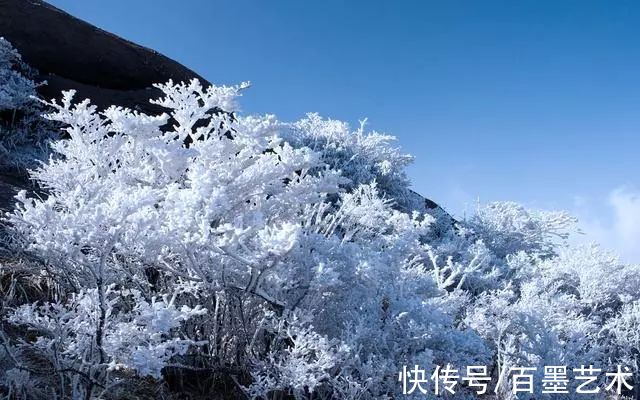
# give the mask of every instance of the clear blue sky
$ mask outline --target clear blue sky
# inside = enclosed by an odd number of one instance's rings
[[[197,71],[212,82],[229,84],[249,80],[254,84],[243,100],[243,110],[250,113],[274,113],[284,120],[297,119],[309,111],[355,123],[368,116],[371,128],[398,136],[401,147],[417,157],[410,173],[416,190],[458,215],[475,201],[515,200],[537,208],[568,209],[607,226],[615,223],[609,194],[623,186],[634,202],[640,181],[640,2],[624,1],[370,1],[243,1],[55,0],[51,3],[102,28],[159,51]]]

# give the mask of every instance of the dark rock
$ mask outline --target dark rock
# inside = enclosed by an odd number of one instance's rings
[[[26,175],[15,173],[11,173],[7,172],[0,172],[0,216],[3,212],[11,210],[15,202],[14,197],[21,189],[33,191],[34,187],[28,179]]]
[[[206,84],[206,80],[191,70],[155,51],[135,44],[74,17],[40,0],[0,0],[0,35],[8,39],[21,54],[25,62],[40,72],[39,80],[46,80],[48,84],[41,87],[40,93],[44,98],[59,97],[62,90],[77,89],[79,98],[90,98],[92,102],[102,108],[114,104],[151,112],[158,109],[148,103],[149,98],[157,98],[160,92],[150,86],[154,83],[160,83],[168,80],[187,81],[196,77]]]
[[[452,230],[457,230],[458,221],[438,204],[430,199],[423,196],[413,190],[409,190],[404,201],[406,205],[402,211],[409,212],[417,211],[421,213],[426,213],[435,218],[435,224],[431,226],[432,228],[432,232],[437,238],[447,234]]]

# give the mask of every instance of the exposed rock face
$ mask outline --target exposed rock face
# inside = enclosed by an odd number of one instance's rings
[[[189,69],[155,51],[135,44],[74,17],[40,0],[0,0],[0,35],[8,39],[21,54],[25,62],[40,72],[39,80],[46,80],[48,84],[41,87],[40,93],[44,98],[59,97],[62,90],[77,89],[79,98],[89,98],[100,107],[116,104],[146,111],[157,111],[147,100],[156,97],[155,89],[151,88],[152,84],[169,80],[186,81],[195,77],[206,83],[206,80]]]

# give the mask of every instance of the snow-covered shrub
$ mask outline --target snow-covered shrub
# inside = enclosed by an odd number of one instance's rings
[[[34,165],[34,160],[45,156],[48,151],[47,143],[53,136],[51,125],[41,118],[44,107],[34,98],[38,84],[33,79],[34,74],[29,66],[25,64],[17,50],[5,39],[0,36],[0,168],[13,167],[30,167]]]
[[[38,335],[34,343],[17,345],[14,356],[21,360],[28,359],[24,354],[35,353],[40,359],[39,371],[54,374],[60,371],[72,371],[76,374],[61,375],[73,377],[68,385],[74,393],[81,393],[94,388],[117,384],[118,376],[112,376],[112,371],[127,368],[139,374],[160,377],[160,373],[167,361],[176,355],[185,354],[190,345],[197,344],[190,340],[173,337],[169,334],[183,322],[195,315],[202,315],[206,311],[198,307],[193,309],[183,305],[179,310],[175,305],[175,298],[153,298],[149,301],[145,300],[139,292],[130,290],[117,290],[113,284],[108,287],[85,290],[72,294],[65,303],[27,304],[16,309],[9,319],[11,323],[24,326]],[[76,379],[79,375],[82,379],[81,385]],[[19,366],[28,370],[23,363],[19,362]]]
[[[468,220],[466,225],[482,238],[487,245],[499,258],[522,251],[534,254],[545,255],[552,255],[558,242],[566,239],[575,223],[575,218],[563,212],[531,211],[519,204],[511,202],[495,202],[479,208],[474,216]]]
[[[23,63],[20,55],[16,49],[5,39],[0,37],[0,109],[7,110],[17,110],[33,103],[34,101],[31,97],[35,95],[35,90],[36,84],[24,74],[28,72],[28,67]]]
[[[394,146],[395,137],[377,132],[365,132],[365,121],[361,121],[360,126],[354,132],[346,122],[328,119],[324,119],[315,113],[310,113],[302,120],[286,125],[282,136],[295,147],[308,147],[319,153],[323,161],[333,169],[338,170],[347,178],[346,187],[351,188],[377,181],[379,189],[385,194],[393,196],[396,201],[401,200],[409,188],[409,182],[405,172],[405,167],[410,164],[413,158],[409,155],[402,153],[399,148]]]
[[[615,257],[596,246],[586,246],[559,250],[557,256],[541,258],[537,255],[531,256],[522,252],[508,259],[508,263],[513,272],[502,284],[504,288],[487,291],[477,296],[466,310],[465,323],[489,343],[496,358],[496,365],[499,371],[505,371],[517,364],[538,367],[538,379],[542,379],[541,371],[544,365],[563,365],[572,366],[589,365],[606,370],[619,363],[638,371],[633,358],[628,354],[637,354],[640,345],[633,342],[634,306],[640,295],[638,290],[639,266],[622,264]],[[535,398],[546,398],[540,392]],[[572,398],[580,398],[579,394],[574,393]]]
[[[630,367],[634,374],[634,382],[638,382],[640,375],[640,300],[635,300],[625,304],[617,315],[609,320],[606,327],[609,331],[612,340],[611,344],[612,350],[609,356],[612,361]],[[634,386],[634,394],[636,398],[640,395],[640,388]]]
[[[470,332],[455,329],[455,315],[442,305],[447,302],[420,260],[424,252],[422,241],[433,218],[419,213],[407,214],[396,210],[374,182],[342,189],[349,181],[324,162],[322,154],[304,146],[293,147],[278,136],[279,123],[271,117],[241,117],[218,111],[232,106],[242,87],[201,87],[197,81],[186,84],[157,85],[166,95],[155,103],[167,108],[167,115],[149,116],[114,106],[100,113],[87,101],[73,104],[73,92],[67,92],[48,118],[66,125],[68,138],[52,145],[57,155],[32,174],[50,195],[45,199],[32,199],[21,193],[17,210],[8,219],[26,251],[48,261],[46,273],[59,283],[62,301],[54,303],[55,316],[49,316],[41,306],[27,305],[17,310],[9,320],[16,325],[48,325],[50,319],[73,314],[78,298],[92,301],[83,314],[83,341],[63,331],[49,339],[42,335],[31,347],[52,341],[75,347],[62,353],[91,370],[92,377],[83,388],[95,395],[97,388],[110,384],[107,365],[157,377],[163,365],[189,363],[184,345],[177,346],[175,340],[188,340],[203,366],[214,369],[231,364],[250,372],[257,379],[248,392],[289,391],[299,398],[311,393],[360,390],[365,397],[377,397],[396,393],[395,370],[402,363],[467,362],[484,357],[482,342]],[[173,306],[207,312],[162,331],[162,340],[135,315],[150,308],[159,292],[171,297]],[[150,346],[143,363],[136,349],[140,340]],[[295,326],[295,315],[311,315],[310,321]],[[134,305],[112,311],[125,298]],[[190,291],[182,289],[189,282],[197,287]],[[166,344],[180,349],[171,353]]]

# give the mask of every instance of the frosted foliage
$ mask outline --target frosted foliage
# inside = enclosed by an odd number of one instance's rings
[[[44,353],[49,353],[62,368],[76,368],[80,371],[94,364],[98,367],[101,363],[106,367],[103,373],[108,374],[109,370],[123,368],[131,368],[144,375],[158,376],[166,361],[176,354],[184,354],[192,341],[170,337],[169,332],[194,315],[202,315],[206,311],[199,307],[192,309],[186,306],[177,309],[174,303],[176,298],[166,299],[153,298],[148,302],[136,291],[118,291],[111,285],[101,296],[96,289],[87,290],[71,296],[67,303],[52,303],[41,305],[30,304],[19,307],[8,320],[15,324],[22,324],[37,332],[45,333],[33,344]],[[96,326],[101,326],[100,331],[96,330]]]
[[[15,294],[2,309],[0,388],[15,397],[96,398],[117,397],[131,389],[183,390],[170,386],[191,376],[215,376],[208,393],[233,388],[236,397],[275,399],[287,395],[297,399],[386,399],[401,397],[397,376],[403,365],[420,367],[488,365],[495,383],[502,372],[515,365],[607,365],[611,356],[635,368],[639,266],[626,265],[596,246],[573,248],[565,244],[574,220],[565,214],[531,211],[513,203],[492,204],[479,209],[477,215],[444,229],[438,217],[399,207],[408,192],[404,168],[411,159],[392,146],[389,136],[350,130],[346,124],[310,115],[300,122],[282,123],[272,116],[244,116],[234,112],[238,99],[248,85],[203,87],[195,81],[157,85],[164,95],[153,102],[167,110],[163,115],[149,115],[116,106],[100,111],[87,100],[76,102],[72,91],[50,104],[47,118],[63,126],[66,139],[53,143],[54,156],[30,173],[49,194],[39,198],[20,192],[15,210],[4,217],[14,245],[24,254],[23,281],[11,274],[12,285],[45,287],[39,299]],[[454,398],[474,398],[473,391],[460,386]]]
[[[35,99],[37,85],[32,79],[33,72],[23,61],[17,50],[5,39],[0,36],[0,168],[33,166],[35,158],[42,158],[47,152],[46,142],[52,137],[51,128],[41,117],[43,107]]]
[[[634,379],[636,382],[640,375],[639,371],[640,367],[640,300],[635,300],[623,306],[621,312],[614,318],[609,321],[606,327],[608,329],[613,345],[615,351],[609,355],[612,359],[619,363],[630,366],[634,372]],[[636,387],[635,392],[636,398],[639,392]]]
[[[0,37],[0,109],[19,109],[32,102],[30,96],[35,95],[35,83],[20,72],[20,68],[24,68],[20,54],[12,46],[8,41]]]
[[[295,146],[306,146],[320,153],[324,162],[334,169],[340,170],[344,176],[350,180],[350,188],[376,180],[383,191],[388,193],[405,191],[408,186],[408,182],[404,169],[413,159],[410,155],[404,154],[394,145],[395,137],[377,132],[365,132],[366,120],[361,122],[359,127],[354,131],[345,122],[321,118],[317,113],[309,113],[305,119],[287,125],[288,129],[284,131],[285,138]]]
[[[516,203],[510,202],[497,202],[480,207],[475,215],[470,220],[468,225],[480,235],[491,249],[499,256],[504,256],[522,251],[544,255],[552,254],[556,244],[553,239],[566,239],[570,230],[575,223],[575,219],[566,213],[561,212],[531,211]]]

